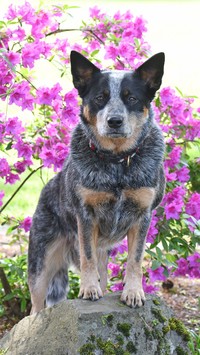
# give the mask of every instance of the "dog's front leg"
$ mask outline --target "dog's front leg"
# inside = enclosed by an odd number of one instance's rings
[[[127,304],[128,306],[133,307],[140,306],[144,305],[145,300],[145,296],[142,285],[142,275],[143,277],[142,268],[143,255],[144,253],[146,236],[150,222],[150,217],[147,213],[139,222],[133,225],[128,232],[127,237],[128,235],[128,255],[126,271],[126,275],[124,279],[124,288],[121,297],[122,302]]]
[[[102,291],[100,287],[100,279],[98,271],[97,258],[97,253],[98,231],[98,227],[94,225],[88,219],[87,221],[80,217],[78,217],[78,231],[79,241],[80,259],[81,277],[81,281],[79,294],[79,298],[95,300],[99,299],[103,296]]]

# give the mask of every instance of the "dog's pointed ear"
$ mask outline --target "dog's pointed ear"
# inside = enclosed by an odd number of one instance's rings
[[[73,83],[75,87],[78,91],[80,96],[82,96],[87,86],[90,82],[95,73],[101,72],[99,68],[98,68],[86,58],[82,55],[79,53],[75,51],[71,51],[70,59],[71,63],[71,71],[73,79]]]
[[[164,73],[164,68],[165,56],[163,52],[162,52],[153,56],[136,69],[135,74],[139,76],[148,86],[154,94],[160,88],[162,81],[162,77]]]

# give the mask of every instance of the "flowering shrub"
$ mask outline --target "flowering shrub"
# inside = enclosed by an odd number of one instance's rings
[[[121,69],[136,69],[148,56],[151,46],[145,41],[146,23],[141,17],[134,17],[129,11],[123,14],[118,12],[111,18],[96,7],[91,8],[89,21],[83,23],[79,30],[82,38],[78,44],[70,43],[67,35],[71,29],[63,28],[63,16],[69,10],[68,6],[53,6],[48,9],[35,10],[27,1],[23,5],[17,7],[13,5],[9,6],[8,11],[0,25],[1,36],[0,45],[0,97],[6,108],[0,114],[0,148],[2,153],[0,159],[0,176],[6,184],[14,184],[19,180],[22,173],[26,171],[30,172],[27,178],[42,167],[53,168],[56,173],[61,169],[65,158],[69,152],[70,132],[79,120],[79,100],[75,89],[65,92],[58,82],[51,87],[39,86],[35,84],[35,65],[42,59],[58,66],[62,76],[66,75],[68,67],[70,51],[75,48],[99,66]],[[193,98],[184,96],[170,87],[162,88],[154,102],[155,118],[162,128],[166,139],[166,149],[165,170],[167,183],[165,196],[160,207],[154,212],[147,239],[147,267],[144,274],[143,285],[147,293],[156,289],[151,284],[158,280],[164,280],[169,275],[188,275],[192,277],[200,277],[200,255],[194,250],[200,238],[200,187],[197,183],[196,171],[199,167],[200,160],[190,157],[193,146],[199,142],[200,132],[200,109],[193,109]],[[114,248],[109,262],[111,290],[122,289],[121,279],[126,265],[127,245],[125,239],[120,246]],[[15,228],[21,228],[26,232],[30,229],[31,219],[28,215],[24,221],[20,221],[17,215],[10,218]],[[3,190],[0,190],[0,202],[3,223],[7,222],[6,207],[15,194],[7,201]],[[11,106],[19,114],[11,115],[10,110]],[[66,31],[66,38],[60,37]]]

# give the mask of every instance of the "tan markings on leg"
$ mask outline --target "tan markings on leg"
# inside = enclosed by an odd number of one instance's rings
[[[125,197],[131,199],[136,202],[139,203],[142,208],[146,208],[151,206],[154,200],[155,196],[155,190],[154,188],[150,188],[142,187],[143,188],[135,189],[131,189],[123,190],[123,193]]]
[[[143,119],[146,120],[149,116],[149,111],[147,107],[145,105],[143,108]]]
[[[36,313],[43,309],[49,283],[52,278],[57,272],[61,268],[66,265],[64,259],[66,247],[66,242],[64,238],[57,240],[51,244],[46,252],[44,266],[42,271],[38,277],[33,281],[30,275],[29,280],[29,285],[31,296],[32,307],[31,314]]]
[[[84,187],[80,187],[79,190],[79,192],[84,203],[84,204],[93,206],[94,207],[100,204],[106,203],[110,201],[111,200],[116,200],[115,196],[111,193],[103,191],[97,191],[90,189],[88,189]]]
[[[128,255],[126,271],[126,275],[124,279],[124,284],[125,284],[121,298],[122,302],[126,303],[130,307],[142,306],[144,303],[145,297],[142,285],[142,263],[144,251],[143,248],[142,254],[139,260],[140,261],[136,261],[137,254],[137,250],[140,236],[139,233],[140,225],[136,224],[129,230],[128,235]]]
[[[37,277],[35,284],[34,282],[34,286],[30,277],[29,279],[29,288],[31,296],[31,302],[32,306],[30,314],[32,314],[36,313],[40,311],[44,308],[44,304],[47,290],[48,286],[48,281],[44,271]]]
[[[79,296],[80,298],[87,299],[96,300],[103,296],[99,281],[99,275],[97,265],[97,254],[98,232],[98,227],[96,226],[93,227],[92,233],[90,241],[91,251],[91,257],[89,260],[86,256],[85,247],[85,243],[83,235],[83,231],[81,222],[79,218],[77,217],[79,242],[80,254],[81,281]]]
[[[88,105],[87,105],[83,107],[83,114],[88,123],[92,124],[90,125],[95,125],[96,127],[96,123],[97,119],[96,116],[91,115],[90,110]]]
[[[100,283],[101,289],[103,293],[104,294],[105,294],[107,286],[107,270],[108,258],[108,254],[107,250],[104,250],[99,248],[97,252],[97,254],[98,270],[100,277]]]

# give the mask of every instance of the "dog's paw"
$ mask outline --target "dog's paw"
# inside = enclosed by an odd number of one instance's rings
[[[128,306],[132,308],[139,307],[143,306],[145,302],[145,296],[144,292],[142,288],[137,289],[131,288],[127,288],[125,287],[122,293],[121,297],[121,301]]]
[[[78,297],[81,298],[85,299],[89,299],[93,301],[95,301],[104,296],[100,287],[101,286],[95,285],[91,285],[86,287],[82,286],[81,285]]]

